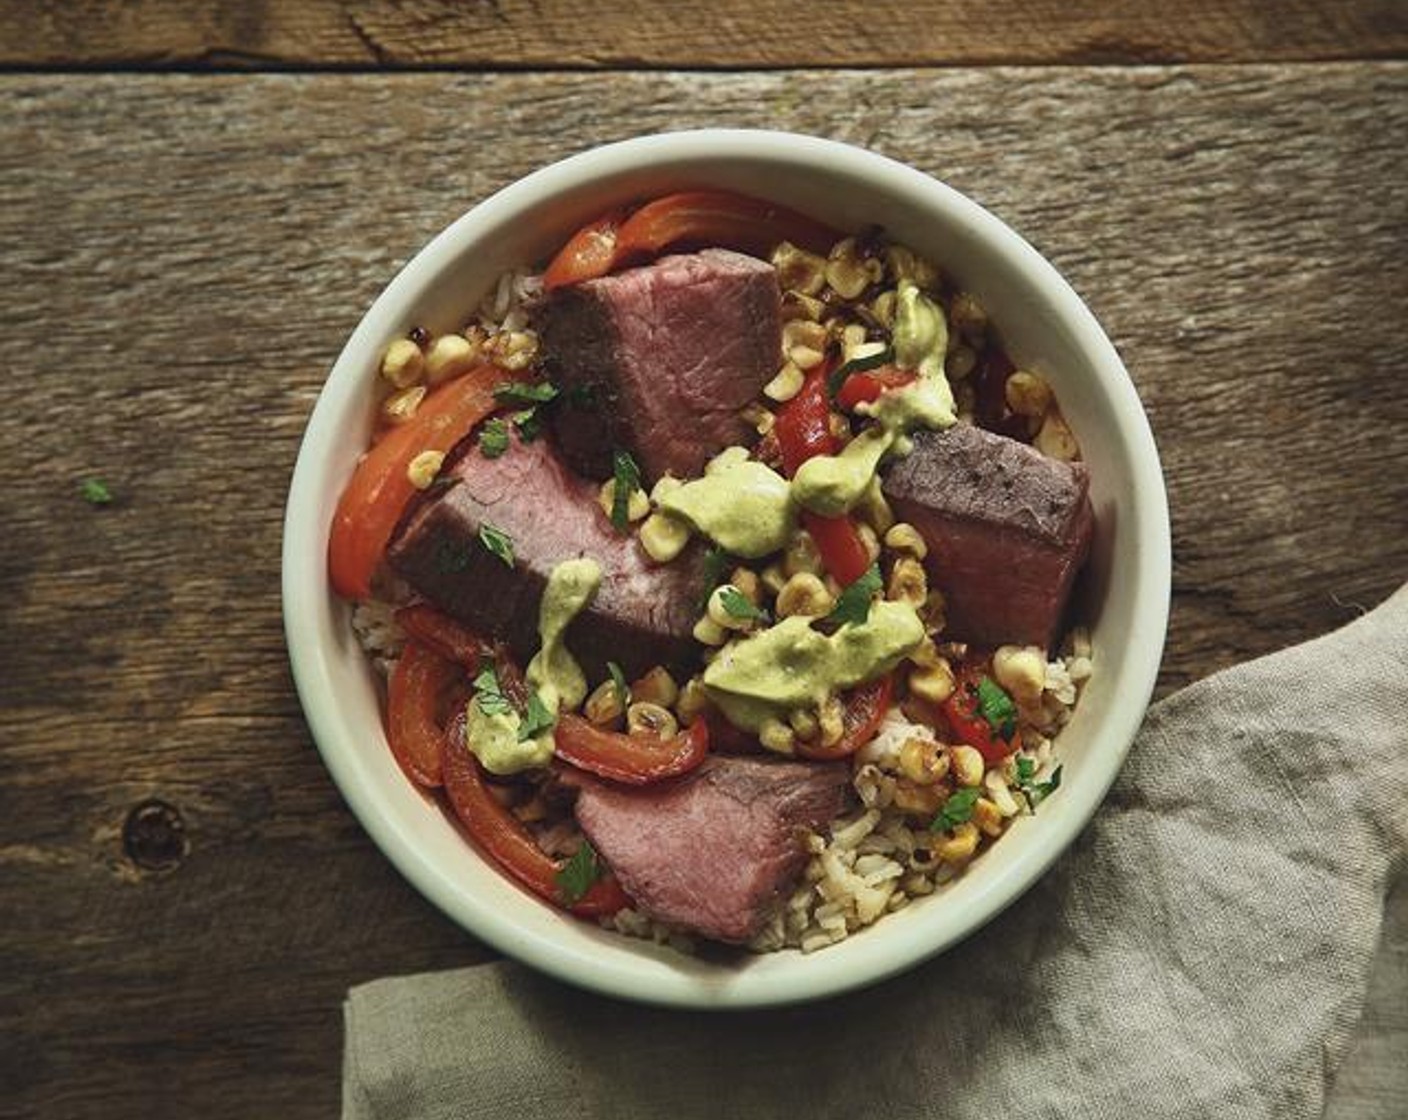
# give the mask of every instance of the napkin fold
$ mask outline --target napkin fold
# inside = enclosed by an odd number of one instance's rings
[[[1117,783],[1085,833],[1035,888],[980,932],[939,958],[874,988],[816,1004],[776,1011],[696,1014],[639,1007],[574,990],[510,962],[370,983],[352,990],[345,1006],[344,1116],[350,1120],[473,1118],[805,1117],[1098,1118],[1319,1118],[1328,1079],[1346,1052],[1363,1000],[1388,885],[1408,853],[1408,589],[1407,585],[1379,608],[1330,635],[1212,676],[1153,706]]]

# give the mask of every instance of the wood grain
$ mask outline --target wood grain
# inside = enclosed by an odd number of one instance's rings
[[[1408,107],[1408,65],[756,74],[20,77],[0,78],[0,228],[8,279],[0,293],[12,389],[0,419],[0,610],[9,640],[0,675],[0,966],[1,1110],[22,1116],[326,1116],[335,1109],[342,993],[365,978],[483,960],[489,953],[422,902],[375,851],[342,804],[313,749],[290,685],[280,629],[277,567],[283,501],[300,434],[327,367],[370,300],[409,254],[477,198],[567,151],[645,131],[709,124],[768,124],[858,141],[944,177],[1028,234],[1085,296],[1122,351],[1151,415],[1169,479],[1176,553],[1173,617],[1161,691],[1340,624],[1408,578],[1408,343],[1402,331],[1408,199],[1401,163]],[[153,798],[175,812],[130,850],[122,842],[128,813]],[[109,482],[115,504],[92,509],[75,492],[89,474]]]
[[[877,0],[862,5],[783,0],[769,4],[727,0],[684,7],[639,0],[613,0],[586,8],[574,0],[410,0],[282,0],[278,3],[248,3],[243,0],[81,0],[57,5],[46,0],[12,0],[0,10],[0,65],[36,67],[173,67],[210,69],[292,67],[552,69],[591,68],[749,68],[934,65],[1149,63],[1402,57],[1408,50],[1408,10],[1396,0],[1279,0],[1186,0],[1164,5],[1137,0]]]

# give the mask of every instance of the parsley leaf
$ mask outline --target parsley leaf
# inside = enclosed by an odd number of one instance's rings
[[[959,790],[947,798],[930,825],[930,830],[936,832],[950,830],[970,820],[975,805],[980,795],[980,791],[976,786]]]
[[[535,405],[553,400],[558,394],[557,388],[549,382],[510,382],[495,388],[494,395],[498,402],[523,405]]]
[[[510,420],[523,442],[532,442],[541,434],[541,420],[535,407],[513,413],[510,417]]]
[[[730,557],[720,546],[712,545],[706,552],[703,559],[704,586],[700,606],[701,610],[705,609],[713,592],[724,580],[725,573],[730,564]]]
[[[92,505],[106,505],[111,503],[113,499],[111,492],[105,483],[95,478],[83,479],[80,485],[80,494],[85,501]]]
[[[719,593],[720,601],[725,612],[733,618],[766,621],[768,617],[766,613],[753,604],[738,588],[729,585],[723,587]]]
[[[557,720],[554,714],[544,703],[536,690],[529,694],[525,713],[518,730],[518,740],[522,742],[532,738],[544,731],[551,729]]]
[[[1035,775],[1037,769],[1035,760],[1024,756],[1019,756],[1016,760],[1016,774],[1019,785],[1024,785],[1030,782]]]
[[[827,625],[840,626],[849,623],[864,624],[868,619],[873,598],[881,589],[883,584],[877,565],[873,563],[867,571],[842,591],[833,610],[824,621]]]
[[[1010,740],[1016,729],[1016,708],[1007,693],[991,678],[984,676],[977,685],[978,709],[991,728],[1004,740]]]
[[[480,541],[488,551],[499,559],[511,569],[514,565],[514,553],[512,540],[507,534],[487,523],[482,523],[478,535]]]
[[[611,522],[618,531],[623,532],[627,531],[629,524],[629,500],[632,493],[641,487],[641,478],[639,468],[630,454],[623,450],[618,449],[613,452],[613,467],[614,489],[611,516]]]
[[[851,374],[867,371],[894,362],[895,355],[892,347],[887,347],[877,353],[861,357],[853,358],[843,363],[827,377],[827,387],[829,395],[834,398]]]
[[[584,839],[574,855],[555,874],[555,882],[563,902],[570,906],[578,902],[601,876],[601,870],[596,853],[590,842]]]
[[[499,457],[507,450],[509,443],[508,426],[502,418],[495,417],[486,421],[481,429],[478,440],[479,449],[485,458],[493,459]]]
[[[623,708],[629,705],[631,700],[631,693],[620,665],[613,661],[608,661],[607,665],[619,702]]]
[[[1018,766],[1019,787],[1026,796],[1033,810],[1047,797],[1061,786],[1062,767],[1058,765],[1049,780],[1044,782],[1032,782],[1031,778],[1035,771],[1035,764],[1025,759],[1019,759]],[[1025,761],[1031,763],[1024,776],[1024,769],[1020,764]]]
[[[503,692],[495,667],[491,664],[481,669],[474,679],[474,687],[476,691],[476,702],[483,713],[487,716],[513,713],[513,707]]]

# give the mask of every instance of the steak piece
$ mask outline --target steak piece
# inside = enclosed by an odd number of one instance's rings
[[[839,815],[849,802],[850,769],[846,763],[809,763],[711,755],[695,770],[671,782],[641,787],[618,787],[577,772],[568,780],[581,788],[574,811],[585,834],[612,869],[637,908],[653,918],[724,942],[745,943],[756,935],[781,898],[791,889],[808,858],[799,836],[800,828],[818,828]]]
[[[651,564],[633,535],[617,534],[597,502],[597,487],[569,474],[544,439],[525,444],[514,437],[506,453],[489,460],[475,447],[448,473],[452,484],[442,493],[429,497],[404,520],[387,551],[389,566],[427,600],[483,636],[506,640],[516,656],[524,661],[538,649],[538,608],[548,576],[558,562],[583,555],[595,559],[603,569],[602,584],[590,604],[569,626],[566,643],[593,681],[606,677],[608,660],[616,660],[631,677],[661,663],[677,673],[691,672],[698,655],[692,632],[703,590],[702,554],[686,555],[666,567]],[[487,549],[478,536],[485,524],[508,535],[515,558],[511,568]]]
[[[1029,644],[1051,648],[1075,577],[1088,552],[1095,519],[1088,496],[1088,473],[1084,464],[1056,461],[1021,442],[961,423],[943,432],[920,431],[914,435],[914,451],[890,468],[881,485],[897,517],[915,526],[929,548],[926,564],[930,581],[946,596],[946,637],[982,645]]]
[[[585,476],[601,479],[611,476],[613,448],[630,450],[649,483],[668,472],[682,478],[699,475],[706,460],[724,448],[754,438],[754,428],[738,416],[777,372],[781,360],[780,293],[774,267],[753,257],[719,248],[667,257],[644,266],[558,289],[545,299],[535,315],[544,372],[563,391],[554,407],[553,431],[568,465]]]

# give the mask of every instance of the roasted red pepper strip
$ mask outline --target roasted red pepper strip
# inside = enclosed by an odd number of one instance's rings
[[[624,208],[614,210],[577,231],[552,260],[544,274],[544,288],[549,291],[585,280],[603,276],[611,271],[619,256],[618,243],[621,226],[626,216]]]
[[[522,823],[489,793],[479,763],[467,747],[464,736],[465,720],[457,717],[442,739],[442,765],[446,791],[454,812],[473,840],[506,872],[536,894],[560,906],[564,905],[556,879],[565,862],[554,860],[541,850]],[[608,917],[631,903],[614,877],[608,876],[595,882],[577,902],[565,908],[582,917]]]
[[[558,757],[580,769],[611,780],[632,785],[642,785],[681,775],[697,767],[705,758],[709,745],[708,723],[702,718],[672,738],[664,739],[642,734],[621,734],[598,728],[580,716],[564,714],[558,717],[555,735],[556,753]]]
[[[395,611],[395,620],[412,638],[440,655],[455,662],[471,674],[476,673],[483,659],[494,656],[492,647],[460,624],[425,604],[417,604]]]
[[[871,370],[849,375],[837,393],[836,400],[840,407],[849,411],[862,402],[871,403],[878,399],[885,391],[912,383],[918,375],[913,371],[903,370],[890,366],[884,366]]]
[[[843,723],[844,729],[841,739],[830,747],[798,741],[796,745],[796,754],[811,760],[833,760],[849,757],[874,736],[890,705],[893,686],[892,678],[888,674],[882,678],[851,690],[845,698]]]
[[[941,707],[952,733],[962,742],[977,749],[989,765],[998,763],[1021,746],[1020,732],[1014,732],[1010,740],[1003,739],[997,734],[979,710],[977,683],[970,674],[964,674],[960,679],[954,693]]]
[[[621,227],[618,240],[619,261],[655,256],[674,246],[715,246],[733,249],[764,258],[781,242],[787,241],[816,253],[826,254],[840,237],[839,232],[796,211],[762,199],[721,190],[697,190],[666,195],[639,208]]]
[[[833,454],[838,450],[837,441],[830,429],[826,382],[830,363],[823,363],[808,374],[801,390],[779,410],[773,432],[777,437],[785,472],[790,477],[808,460],[816,455]],[[846,515],[830,518],[804,510],[802,521],[817,546],[818,552],[827,570],[844,586],[863,575],[870,565],[869,554],[852,519]]]
[[[462,671],[458,665],[414,640],[407,642],[392,672],[388,687],[387,736],[394,756],[404,772],[418,785],[427,788],[437,788],[442,782],[441,764],[442,716],[446,694],[456,682],[462,680]]]

